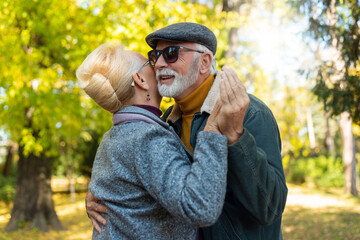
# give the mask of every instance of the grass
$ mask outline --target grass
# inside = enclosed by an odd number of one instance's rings
[[[289,192],[286,208],[283,216],[282,227],[283,235],[284,239],[297,240],[297,239],[312,240],[324,239],[339,240],[360,240],[360,199],[344,195],[342,189],[321,190],[309,187],[288,184]]]
[[[74,240],[91,239],[92,233],[92,225],[85,212],[85,203],[84,201],[86,193],[77,193],[75,202],[72,202],[69,194],[54,194],[54,200],[56,211],[60,220],[66,229],[65,231],[50,231],[46,233],[43,233],[36,229],[30,230],[21,230],[10,233],[5,233],[3,230],[10,218],[11,206],[6,206],[0,202],[0,240],[23,240],[27,239],[46,240]]]
[[[285,240],[295,240],[299,239],[310,240],[326,239],[337,240],[355,240],[360,239],[360,199],[346,196],[338,189],[324,190],[316,189],[312,187],[294,185],[288,184],[289,192],[287,204],[283,217],[282,229]],[[86,216],[84,203],[85,193],[76,194],[76,202],[71,202],[69,194],[54,194],[54,200],[57,213],[60,219],[67,230],[63,231],[50,231],[47,233],[43,233],[38,230],[34,229],[30,231],[22,230],[11,233],[5,233],[3,230],[10,217],[11,206],[0,203],[0,240],[16,239],[17,240],[27,239],[46,240],[74,240],[91,239],[92,231],[92,226],[90,221]]]

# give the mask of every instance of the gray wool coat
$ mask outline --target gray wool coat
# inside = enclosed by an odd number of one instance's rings
[[[227,163],[227,140],[225,136],[215,133],[202,131],[198,133],[197,142],[194,152],[193,159],[189,158],[189,153],[178,137],[169,126],[149,111],[138,107],[130,106],[122,109],[117,113],[138,113],[148,117],[161,125],[148,123],[143,121],[131,122],[114,126],[104,135],[96,154],[89,186],[90,191],[106,205],[109,214],[104,214],[108,226],[102,226],[102,232],[93,231],[93,239],[196,239],[196,227],[204,227],[215,223],[221,213],[224,201],[226,189]]]

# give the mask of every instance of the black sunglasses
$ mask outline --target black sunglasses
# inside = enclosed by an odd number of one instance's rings
[[[161,55],[162,53],[164,58],[167,63],[173,63],[177,61],[178,59],[179,53],[179,49],[183,49],[186,50],[200,53],[204,53],[203,51],[192,49],[180,46],[169,46],[161,50],[152,50],[148,52],[148,56],[149,62],[150,63],[152,67],[154,67],[158,59]]]

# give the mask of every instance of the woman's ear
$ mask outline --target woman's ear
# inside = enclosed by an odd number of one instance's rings
[[[136,86],[140,87],[141,89],[148,90],[149,88],[149,86],[145,78],[143,78],[139,72],[134,72],[136,73],[133,73],[132,77],[134,81]]]
[[[212,57],[210,53],[206,52],[202,54],[200,65],[199,69],[201,74],[205,74],[206,73],[210,70],[212,63]]]

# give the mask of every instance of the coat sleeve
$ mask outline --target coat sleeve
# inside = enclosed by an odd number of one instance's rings
[[[263,109],[255,112],[248,112],[249,116],[244,123],[244,133],[238,142],[229,147],[229,160],[228,164],[229,170],[228,186],[236,201],[244,207],[253,217],[258,222],[263,225],[269,225],[275,222],[281,216],[286,204],[287,190],[281,156],[281,141],[277,123],[270,110]]]
[[[199,227],[214,224],[221,213],[224,201],[226,190],[227,162],[227,140],[225,136],[209,132],[200,132],[194,154],[194,161],[192,162],[188,158],[178,139],[170,132],[158,127],[150,126],[146,131],[143,138],[136,143],[136,170],[139,178],[147,191],[171,214],[183,221],[191,225]]]

